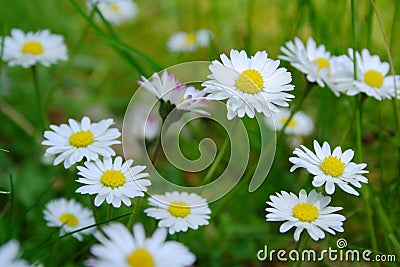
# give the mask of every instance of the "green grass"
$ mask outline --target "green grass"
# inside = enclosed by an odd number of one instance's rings
[[[87,114],[95,121],[111,117],[121,130],[125,111],[142,75],[148,75],[163,68],[183,62],[199,60],[216,60],[221,53],[227,53],[232,49],[245,49],[251,54],[264,49],[275,60],[280,53],[279,48],[297,35],[304,40],[310,36],[319,44],[324,44],[332,54],[346,54],[349,47],[368,48],[372,54],[378,54],[382,61],[390,62],[381,30],[369,0],[354,1],[354,20],[352,25],[351,2],[342,0],[328,1],[263,1],[259,0],[207,1],[136,1],[139,8],[138,17],[131,23],[116,27],[90,17],[84,1],[26,1],[5,1],[0,16],[0,30],[5,37],[13,27],[26,31],[48,28],[51,32],[64,35],[69,51],[69,61],[47,68],[37,65],[38,85],[41,91],[41,99],[48,121],[52,124],[65,123],[69,117],[78,119]],[[45,204],[56,197],[75,198],[85,206],[90,207],[88,196],[74,194],[77,187],[75,170],[66,170],[61,166],[44,165],[41,160],[45,149],[40,143],[42,139],[41,115],[38,109],[31,70],[18,67],[10,68],[2,61],[0,84],[0,148],[10,152],[0,151],[0,191],[11,191],[11,194],[0,194],[0,245],[12,238],[19,239],[23,249],[22,257],[31,262],[38,260],[49,266],[80,266],[89,255],[89,248],[96,240],[87,236],[82,243],[69,236],[58,238],[58,229],[46,227],[42,212]],[[301,109],[313,117],[316,127],[312,135],[305,139],[304,145],[311,147],[313,139],[356,150],[356,163],[367,162],[369,184],[361,195],[369,194],[369,199],[349,195],[340,191],[336,191],[331,205],[344,207],[342,214],[346,216],[345,231],[318,242],[310,240],[304,245],[320,250],[335,246],[337,238],[346,238],[352,248],[361,250],[367,248],[382,254],[395,254],[400,258],[399,240],[400,184],[400,144],[396,113],[397,103],[389,100],[379,101],[369,97],[363,104],[362,119],[358,120],[358,98],[345,96],[335,97],[328,88],[315,87],[305,99]],[[256,192],[248,193],[248,180],[242,181],[223,198],[209,205],[213,212],[210,225],[181,234],[180,239],[198,258],[196,266],[265,266],[256,259],[256,253],[266,244],[274,249],[294,248],[293,232],[279,234],[279,223],[265,222],[265,203],[271,194],[283,190],[297,193],[302,187],[311,190],[311,177],[304,172],[289,173],[291,164],[288,160],[293,151],[281,139],[277,146],[274,163],[266,180]],[[388,42],[394,70],[400,70],[400,51],[398,1],[380,0],[376,4]],[[215,37],[211,46],[192,53],[174,54],[167,51],[166,42],[171,34],[180,30],[188,31],[201,28],[211,29]],[[200,154],[193,147],[204,137],[212,137],[220,149],[224,141],[224,134],[218,126],[211,124],[208,132],[194,123],[191,137],[183,136],[180,141],[185,155],[194,159]],[[179,184],[201,184],[208,170],[196,174],[182,173],[160,157],[156,167]],[[307,85],[304,75],[285,62],[280,63],[292,72],[295,98],[290,107],[299,103]],[[145,224],[148,233],[156,228],[154,220],[146,217],[143,211],[147,206],[147,200],[142,200],[136,220]],[[251,160],[258,160],[260,141],[256,132],[251,140]],[[130,213],[132,208],[123,207],[112,212],[114,217]],[[215,170],[220,174],[230,156],[227,152]],[[102,222],[106,219],[107,207],[103,204],[98,211]],[[251,119],[243,119],[250,132],[256,127]],[[117,219],[123,223],[128,224],[129,216]],[[329,261],[322,266],[337,266]],[[123,154],[119,145],[116,153]]]

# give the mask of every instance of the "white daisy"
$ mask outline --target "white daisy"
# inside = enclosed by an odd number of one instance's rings
[[[158,227],[168,227],[170,235],[176,232],[185,232],[190,228],[196,230],[199,226],[208,225],[210,217],[211,211],[208,206],[207,200],[194,193],[189,194],[185,192],[180,193],[175,191],[171,193],[167,192],[163,195],[154,195],[149,198],[149,204],[154,207],[145,210],[145,212],[148,216],[160,220]]]
[[[120,140],[116,140],[121,134],[118,129],[114,128],[110,129],[109,128],[113,123],[112,119],[103,120],[97,123],[91,123],[89,118],[85,116],[82,119],[80,123],[72,119],[68,119],[69,125],[61,124],[60,126],[50,125],[50,128],[54,131],[45,131],[44,136],[47,140],[42,141],[42,145],[51,146],[45,151],[45,156],[59,155],[55,159],[53,164],[56,165],[64,161],[64,167],[68,168],[74,164],[81,161],[84,157],[88,160],[94,160],[100,155],[104,157],[114,156],[116,152],[109,146],[116,144],[120,144]]]
[[[203,29],[201,29],[194,32],[184,32],[182,31],[174,33],[170,38],[167,43],[168,48],[172,52],[191,52],[195,51],[200,47],[204,47],[208,46],[213,36],[211,31]]]
[[[127,206],[131,206],[131,199],[135,197],[142,197],[147,190],[146,186],[151,184],[150,180],[142,178],[150,176],[148,173],[141,173],[147,167],[139,165],[131,167],[133,163],[133,160],[122,161],[122,158],[118,155],[113,162],[111,157],[105,157],[102,162],[98,159],[93,162],[85,162],[85,166],[78,166],[78,175],[80,176],[77,182],[85,184],[76,190],[77,193],[85,194],[96,195],[94,202],[95,206],[100,206],[105,201],[118,209],[121,205],[121,201]]]
[[[351,162],[354,156],[354,152],[351,148],[342,153],[341,147],[337,147],[331,152],[330,145],[326,142],[324,142],[322,148],[316,140],[314,140],[314,147],[315,153],[304,146],[300,146],[303,150],[296,148],[293,153],[298,156],[289,158],[289,161],[294,164],[290,170],[291,172],[300,167],[307,169],[308,172],[315,175],[312,183],[314,187],[319,187],[325,184],[325,191],[329,194],[333,194],[335,190],[335,184],[345,192],[358,196],[359,194],[352,186],[359,188],[361,187],[360,182],[364,183],[368,183],[368,179],[364,175],[369,172],[363,169],[368,165],[364,163],[358,164]]]
[[[279,68],[279,60],[273,60],[268,57],[266,51],[260,51],[250,58],[248,58],[245,50],[239,51],[232,49],[230,53],[230,59],[224,54],[220,55],[222,63],[216,60],[211,63],[209,67],[211,73],[208,77],[210,80],[203,83],[206,92],[210,93],[208,98],[214,100],[221,100],[228,99],[227,104],[227,115],[228,119],[232,119],[237,115],[240,119],[246,115],[253,119],[255,112],[262,112],[268,117],[270,112],[280,112],[276,106],[282,106],[287,107],[288,103],[294,96],[285,92],[293,90],[294,86],[290,84],[291,80],[291,74],[284,68]]]
[[[291,135],[306,136],[310,135],[314,128],[314,124],[312,119],[302,111],[297,111],[293,116],[285,129],[285,134]],[[283,127],[287,121],[290,116],[291,111],[287,109],[283,109],[278,113],[273,113],[273,117],[266,117],[266,121],[269,126],[273,129],[280,131]]]
[[[25,68],[39,63],[47,67],[59,61],[64,61],[68,60],[67,49],[66,45],[65,45],[63,36],[52,34],[47,29],[35,32],[29,32],[25,34],[22,30],[16,29],[11,29],[11,35],[4,38],[3,60],[7,62],[9,66],[15,66],[19,65]]]
[[[94,234],[95,238],[102,244],[96,244],[91,247],[91,252],[95,258],[88,260],[84,263],[88,266],[107,267],[111,266],[126,267],[138,266],[155,267],[171,267],[169,266],[179,267],[190,266],[195,262],[196,258],[189,250],[186,246],[176,241],[166,241],[167,233],[166,228],[160,228],[155,231],[151,237],[147,238],[144,228],[140,223],[133,226],[133,236],[124,225],[117,223],[113,223],[103,228],[101,232],[99,231]]]
[[[295,227],[294,238],[296,242],[299,241],[300,235],[304,229],[306,230],[313,240],[317,241],[325,237],[325,231],[331,234],[335,235],[335,232],[341,232],[345,231],[342,227],[343,223],[346,219],[344,216],[332,213],[343,209],[340,207],[336,207],[328,206],[331,200],[331,197],[322,195],[313,190],[307,195],[306,190],[300,190],[299,197],[293,193],[288,193],[284,191],[270,197],[270,201],[266,203],[272,207],[266,208],[267,213],[266,217],[267,221],[285,221],[280,227],[280,232],[283,233]]]
[[[154,116],[148,116],[148,118],[145,114],[138,112],[133,115],[132,120],[132,127],[131,131],[134,136],[139,139],[144,139],[151,140],[153,139],[159,134],[160,130],[160,122],[158,117]]]
[[[72,232],[85,227],[90,226],[95,224],[92,214],[91,210],[84,207],[74,199],[67,200],[64,198],[53,200],[46,204],[45,209],[43,212],[45,219],[47,222],[47,226],[52,227],[60,227],[60,236],[66,233]],[[93,228],[89,228],[72,234],[72,236],[81,241],[83,234],[87,235],[93,233]]]
[[[349,95],[353,95],[357,93],[348,94],[355,90],[354,89],[353,61],[346,55],[342,55],[338,56],[332,56],[330,60],[330,67],[328,75],[323,79],[326,84],[337,97],[342,93]]]
[[[120,25],[126,22],[132,21],[136,16],[138,12],[137,5],[131,0],[89,0],[88,5],[89,9],[93,9],[95,4],[106,20],[107,20],[111,23],[116,25]]]
[[[375,55],[371,55],[367,49],[363,49],[361,53],[357,52],[356,53],[357,75],[357,79],[354,83],[354,88],[347,93],[350,95],[354,95],[360,92],[362,92],[377,99],[377,100],[388,99],[395,97],[395,78],[396,80],[396,85],[399,86],[400,84],[400,76],[387,75],[391,66],[386,62],[381,62],[379,56]],[[353,50],[349,48],[349,55],[352,60],[353,58]],[[350,73],[353,74],[353,69]],[[397,96],[400,98],[400,95]]]
[[[0,247],[0,266],[9,267],[27,267],[31,266],[27,261],[20,259],[18,259],[20,253],[19,242],[15,240],[11,240],[1,246]]]
[[[324,80],[329,73],[330,67],[330,61],[331,57],[330,52],[326,51],[326,49],[324,45],[317,46],[315,41],[310,37],[307,42],[306,47],[300,39],[296,37],[294,41],[290,41],[286,43],[286,47],[281,47],[281,51],[286,55],[279,56],[280,59],[285,60],[291,63],[291,65],[306,75],[308,81],[313,83],[316,82],[319,86],[324,87]]]
[[[153,74],[150,80],[149,80],[142,76],[142,81],[138,81],[139,85],[154,95],[159,99],[165,102],[169,102],[171,104],[179,110],[186,111],[194,111],[206,115],[210,114],[209,113],[198,108],[208,107],[207,106],[208,101],[205,96],[206,92],[203,90],[198,90],[192,86],[183,85],[175,78],[173,74],[169,74],[165,69],[160,77],[158,73]]]

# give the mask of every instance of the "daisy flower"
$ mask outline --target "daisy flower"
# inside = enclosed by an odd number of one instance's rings
[[[44,217],[47,222],[47,226],[52,227],[60,227],[60,236],[66,233],[72,232],[85,227],[95,224],[92,214],[91,210],[84,207],[75,200],[76,199],[67,200],[64,198],[53,200],[46,204],[44,212]],[[87,235],[93,233],[93,228],[89,228],[72,234],[73,237],[80,241],[82,240],[82,235],[85,234]]]
[[[91,123],[89,118],[85,116],[82,119],[80,123],[72,119],[68,119],[69,125],[61,124],[60,126],[50,125],[50,128],[54,131],[45,131],[44,136],[47,140],[42,141],[42,145],[50,146],[45,153],[45,157],[50,156],[57,155],[53,164],[56,165],[64,161],[64,167],[68,168],[74,164],[81,161],[84,157],[88,160],[95,160],[99,155],[105,157],[114,156],[116,152],[109,146],[116,144],[120,144],[120,141],[116,140],[121,134],[118,129],[114,128],[110,129],[109,128],[113,123],[112,119],[103,120],[97,123]]]
[[[294,96],[285,92],[293,90],[294,86],[288,83],[292,81],[291,74],[284,68],[278,68],[279,64],[279,60],[273,60],[268,57],[266,51],[260,51],[250,58],[248,58],[245,50],[239,51],[232,49],[230,53],[230,60],[224,53],[220,56],[222,63],[215,60],[209,66],[211,73],[208,77],[210,80],[203,83],[206,92],[211,94],[207,97],[212,100],[222,100],[227,99],[227,115],[228,119],[232,119],[237,115],[240,119],[246,115],[253,119],[255,112],[263,112],[266,116],[270,116],[269,112],[280,112],[276,106],[282,106],[287,107],[288,103]]]
[[[270,201],[266,202],[270,207],[266,208],[267,213],[266,218],[267,221],[284,221],[279,230],[282,233],[286,232],[295,226],[294,238],[297,243],[303,230],[306,230],[313,240],[317,241],[325,237],[325,231],[331,234],[335,235],[335,232],[341,232],[345,231],[342,227],[343,223],[346,219],[344,216],[332,213],[343,209],[340,207],[336,207],[328,206],[331,200],[331,197],[322,195],[313,190],[308,194],[303,188],[299,193],[299,197],[293,193],[289,193],[282,191],[270,197]]]
[[[378,100],[386,99],[390,99],[396,96],[395,89],[395,79],[398,86],[400,83],[400,76],[387,75],[391,66],[386,62],[381,62],[379,56],[375,55],[371,55],[367,49],[363,49],[361,53],[356,52],[357,75],[357,79],[354,83],[354,89],[348,92],[350,95],[354,95],[360,92],[362,92],[369,96],[373,97]],[[353,50],[349,48],[349,54],[351,59],[353,59]],[[351,74],[354,72],[351,70]]]
[[[144,114],[139,113],[135,113],[132,119],[132,127],[131,131],[134,136],[139,139],[144,139],[151,140],[155,138],[159,134],[160,130],[160,125],[159,118],[154,116],[150,116],[148,117]]]
[[[85,162],[85,166],[78,166],[78,174],[80,177],[76,182],[85,184],[76,190],[77,193],[85,194],[96,195],[94,202],[95,206],[100,206],[105,201],[117,208],[121,207],[121,201],[127,206],[131,206],[131,199],[135,197],[142,197],[147,190],[146,186],[151,184],[150,180],[142,178],[150,176],[148,173],[141,173],[147,167],[139,165],[131,167],[133,163],[133,160],[122,161],[122,158],[118,155],[113,162],[111,157],[105,157],[102,162],[98,159],[93,162]]]
[[[165,228],[160,228],[155,231],[151,237],[147,238],[144,228],[140,223],[133,226],[133,236],[124,225],[117,223],[112,223],[102,229],[103,233],[99,231],[94,234],[95,238],[101,243],[92,246],[90,250],[95,258],[88,260],[84,263],[88,266],[111,266],[126,267],[135,266],[168,267],[172,266],[177,267],[191,266],[197,258],[189,250],[186,246],[176,241],[166,241],[167,231]]]
[[[165,69],[161,76],[156,73],[153,74],[150,80],[149,80],[142,76],[142,81],[138,81],[138,84],[151,93],[157,97],[163,103],[168,102],[179,110],[186,111],[194,111],[205,115],[209,115],[209,113],[199,108],[207,107],[208,100],[206,99],[204,90],[198,90],[192,86],[183,85],[175,78],[173,74],[169,74]]]
[[[213,36],[211,31],[203,29],[201,29],[194,32],[184,32],[182,31],[174,33],[170,38],[167,43],[168,49],[172,52],[191,52],[195,51],[200,47],[204,47],[208,46]]]
[[[338,56],[332,56],[330,62],[330,69],[328,74],[324,80],[326,84],[336,96],[339,96],[341,92],[342,94],[353,95],[357,93],[356,90],[353,94],[354,87],[353,62],[347,55],[342,55]]]
[[[18,259],[18,257],[20,253],[19,243],[15,240],[11,240],[1,246],[0,247],[0,266],[15,267],[28,267],[32,265],[28,264],[25,260]]]
[[[158,227],[168,227],[170,235],[176,232],[185,232],[190,228],[196,230],[199,226],[208,225],[210,217],[211,212],[205,199],[194,193],[189,194],[185,192],[180,193],[176,191],[172,193],[168,192],[163,195],[154,195],[149,198],[149,204],[154,207],[145,210],[145,212],[148,216],[160,220]]]
[[[314,124],[312,119],[302,111],[297,111],[293,116],[285,129],[285,134],[292,135],[302,136],[306,136],[310,135],[314,128]],[[287,109],[283,109],[278,113],[273,113],[273,117],[266,117],[266,121],[269,126],[273,129],[280,131],[283,127],[287,121],[291,114],[291,111]]]
[[[15,66],[19,65],[26,68],[39,63],[47,67],[59,61],[66,61],[68,58],[66,45],[65,45],[63,36],[52,34],[47,29],[35,32],[31,32],[25,33],[21,30],[17,29],[11,29],[11,35],[4,38],[3,60],[7,62],[9,66]]]
[[[316,82],[319,86],[323,87],[325,86],[324,81],[329,72],[331,55],[326,49],[324,45],[317,46],[315,41],[310,37],[305,46],[300,39],[296,37],[294,41],[290,41],[286,43],[286,47],[281,47],[281,51],[285,54],[278,57],[281,59],[290,62],[293,67],[294,67],[306,75],[308,81],[313,83]]]
[[[102,14],[106,20],[115,25],[120,25],[126,22],[133,20],[136,16],[138,11],[135,3],[131,0],[89,0],[88,5],[89,9],[93,9],[96,4],[99,10]]]
[[[325,191],[329,194],[333,194],[335,190],[335,184],[344,191],[357,196],[360,194],[351,186],[361,188],[360,182],[364,183],[368,183],[368,179],[364,175],[369,172],[363,169],[368,165],[364,163],[358,164],[351,162],[354,156],[354,152],[351,148],[343,152],[342,151],[341,147],[336,147],[332,152],[329,144],[325,141],[321,147],[318,142],[314,139],[314,147],[315,153],[304,146],[300,146],[303,150],[296,148],[293,153],[298,157],[290,157],[289,161],[294,164],[290,170],[291,172],[300,167],[307,169],[308,172],[315,175],[312,183],[314,187],[319,187],[325,184]]]

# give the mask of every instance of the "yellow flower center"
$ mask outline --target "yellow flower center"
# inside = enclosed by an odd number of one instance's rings
[[[288,124],[287,126],[290,127],[295,127],[297,124],[295,120],[291,119]],[[286,121],[287,123],[288,118],[281,118],[280,121],[282,125],[285,125]]]
[[[195,44],[197,39],[196,40],[196,36],[195,34],[191,32],[192,33],[188,33],[185,40],[185,43],[187,46]]]
[[[305,222],[311,222],[318,218],[319,213],[317,208],[315,205],[306,203],[301,203],[296,205],[295,205],[293,209],[293,216],[299,219],[300,221]]]
[[[152,255],[145,249],[143,248],[139,248],[132,252],[128,258],[126,260],[129,265],[133,267],[154,267],[155,265]]]
[[[172,216],[177,217],[185,218],[190,212],[190,207],[184,202],[171,202],[169,206],[168,210]]]
[[[384,76],[380,73],[378,71],[372,70],[370,70],[366,72],[365,71],[364,78],[365,83],[372,87],[380,88],[382,85],[384,81]]]
[[[118,5],[114,4],[111,4],[110,7],[113,12],[118,12],[119,10],[119,9]]]
[[[345,164],[338,158],[333,156],[327,156],[322,162],[320,166],[321,170],[327,175],[330,175],[334,177],[337,177],[343,174],[345,168]]]
[[[262,75],[256,70],[244,70],[240,75],[236,81],[236,87],[240,90],[245,93],[254,94],[258,93],[263,90],[262,89],[264,85],[264,81]]]
[[[101,178],[101,180],[102,184],[108,187],[115,188],[116,188],[124,184],[125,184],[126,178],[124,174],[121,171],[117,170],[106,170],[103,174]]]
[[[329,68],[330,66],[330,62],[325,58],[320,57],[320,58],[315,59],[315,62],[317,62],[318,68],[318,72],[325,68]]]
[[[26,54],[39,55],[43,53],[43,47],[41,43],[34,41],[29,41],[25,43],[22,48],[22,53]]]
[[[82,147],[86,147],[91,144],[93,143],[94,139],[93,133],[90,131],[81,131],[79,132],[74,133],[69,137],[69,141],[71,145],[78,148]]]
[[[62,223],[69,226],[73,227],[78,225],[79,222],[78,218],[74,215],[70,213],[63,213],[59,218]]]

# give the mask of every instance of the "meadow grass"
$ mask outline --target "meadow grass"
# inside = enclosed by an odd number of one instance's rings
[[[40,261],[46,266],[79,266],[90,256],[89,247],[97,242],[89,236],[80,243],[69,235],[58,237],[58,229],[47,227],[43,217],[44,204],[57,197],[74,198],[89,208],[93,202],[88,196],[76,194],[76,170],[44,164],[42,160],[45,148],[40,143],[49,124],[65,123],[69,117],[79,119],[85,115],[92,117],[94,121],[112,117],[121,130],[125,111],[142,75],[147,77],[163,68],[183,62],[199,60],[209,61],[218,59],[221,53],[229,53],[230,49],[244,49],[251,55],[260,50],[266,50],[271,58],[277,59],[282,45],[297,36],[304,40],[311,36],[334,54],[345,54],[350,46],[360,50],[365,47],[391,65],[393,73],[400,69],[399,8],[399,1],[381,0],[372,5],[370,0],[294,1],[235,0],[229,1],[150,1],[136,0],[139,12],[134,21],[115,27],[104,18],[94,19],[98,11],[88,12],[85,1],[71,0],[57,1],[45,0],[39,1],[5,0],[0,17],[1,36],[8,36],[12,28],[35,31],[46,28],[64,36],[69,51],[69,61],[46,68],[39,65],[29,70],[0,63],[0,148],[8,151],[0,151],[0,191],[9,192],[0,194],[0,245],[13,237],[21,242],[23,250],[22,257],[31,262]],[[367,162],[369,185],[363,185],[360,197],[351,196],[339,190],[335,194],[331,205],[344,207],[342,213],[347,219],[344,225],[345,231],[316,242],[309,240],[302,243],[303,248],[324,249],[335,246],[337,238],[345,238],[349,243],[349,248],[360,250],[369,249],[378,254],[394,254],[400,259],[400,233],[397,227],[400,223],[400,179],[400,140],[399,105],[397,100],[377,100],[360,95],[351,97],[343,95],[337,97],[327,88],[316,87],[308,92],[305,76],[282,60],[282,65],[292,72],[295,99],[289,104],[310,114],[316,123],[312,135],[304,139],[304,145],[310,147],[314,139],[356,151],[356,163]],[[288,160],[294,150],[285,144],[286,135],[279,136],[274,163],[264,183],[253,193],[248,193],[248,182],[254,170],[249,167],[240,183],[223,198],[209,205],[212,211],[210,225],[179,234],[179,241],[187,245],[197,258],[196,266],[264,266],[255,254],[267,244],[275,249],[296,247],[292,233],[279,234],[279,224],[265,221],[265,203],[271,195],[282,190],[296,192],[303,188],[311,190],[311,176],[305,172],[289,172],[291,164]],[[199,151],[192,146],[205,137],[211,136],[220,150],[225,151],[211,168],[197,174],[183,173],[171,166],[161,154],[155,166],[177,184],[196,185],[223,171],[229,158],[223,130],[211,124],[208,132],[203,132],[201,127],[191,126],[192,135],[181,137],[182,151],[190,158],[199,157]],[[150,233],[157,228],[156,220],[146,217],[143,211],[147,206],[147,201],[137,201],[133,207],[124,207],[112,210],[103,205],[95,209],[98,217],[95,223],[102,225],[113,220],[132,225],[133,221],[143,223]],[[213,32],[214,37],[210,46],[191,53],[170,53],[165,44],[171,34],[179,30],[190,31],[205,27]],[[259,157],[260,142],[254,121],[244,117],[244,122],[249,132],[251,149],[250,163]],[[115,146],[116,153],[122,155],[121,146]],[[322,266],[336,266],[331,262],[325,261]]]

